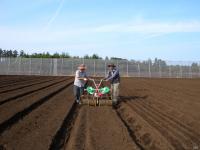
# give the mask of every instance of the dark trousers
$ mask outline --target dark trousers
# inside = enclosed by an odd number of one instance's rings
[[[75,85],[74,86],[74,93],[75,99],[76,101],[80,101],[80,97],[83,93],[84,91],[84,87],[79,87]]]

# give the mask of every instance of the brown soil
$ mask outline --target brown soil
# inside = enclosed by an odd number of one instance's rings
[[[122,80],[121,87],[121,103],[119,109],[117,110],[136,136],[141,145],[146,149],[194,149],[198,147],[200,150],[200,110],[199,112],[200,104],[200,79],[141,79],[129,78],[125,80]]]
[[[72,131],[70,135],[70,138],[66,144],[66,148],[64,149],[77,150],[112,150],[110,149],[117,150],[137,150],[139,149],[135,143],[129,135],[128,131],[114,110],[112,110],[109,106],[101,107],[96,107],[84,106],[80,108],[80,109]]]
[[[88,150],[135,150],[139,149],[164,150],[177,150],[200,149],[200,79],[155,79],[133,78],[123,78],[120,87],[120,103],[117,109],[107,106],[98,107],[90,106],[79,106],[74,103],[72,90],[73,86],[73,78],[69,77],[53,77],[21,76],[0,76],[0,149],[32,150],[61,149],[79,150],[83,149]]]

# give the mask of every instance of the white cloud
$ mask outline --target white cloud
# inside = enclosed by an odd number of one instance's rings
[[[141,35],[138,40],[142,40],[155,37],[162,36],[166,34],[175,33],[196,32],[200,32],[200,21],[176,22],[151,22],[139,21],[141,22],[131,23],[112,24],[96,26],[84,28],[81,27],[77,28],[60,28],[56,30],[48,31],[44,31],[34,28],[35,27],[29,28],[17,28],[1,27],[0,25],[0,34],[1,32],[0,41],[1,45],[7,43],[19,43],[17,44],[30,43],[34,44],[41,43],[62,43],[60,42],[70,43],[70,42],[74,44],[74,43],[70,41],[77,41],[77,43],[84,43],[84,39],[86,41],[90,41],[89,37],[92,39],[99,38],[103,38],[105,34],[105,38],[108,34],[116,33],[118,34],[125,33],[130,33],[132,37],[133,36]],[[102,33],[100,37],[98,37],[98,33]]]
[[[94,28],[94,31],[99,32],[133,32],[145,34],[158,34],[162,33],[163,34],[181,32],[200,32],[200,21],[192,21],[190,22],[167,22],[169,23],[161,22],[144,22],[128,24],[117,24],[105,25]]]
[[[43,29],[46,30],[47,30],[57,17],[59,14],[64,4],[64,0],[60,0],[59,6],[58,7],[55,12],[49,20],[45,28]]]

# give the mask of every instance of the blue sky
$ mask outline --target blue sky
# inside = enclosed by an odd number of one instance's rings
[[[167,60],[191,60],[200,61],[200,0],[110,0],[36,0],[32,1],[24,0],[0,0],[0,48],[5,49],[24,49],[27,53],[44,52],[48,51],[52,53],[57,52],[67,52],[71,55],[77,55],[82,56],[95,53],[103,57],[107,56],[112,57],[119,57],[138,60],[158,57]]]

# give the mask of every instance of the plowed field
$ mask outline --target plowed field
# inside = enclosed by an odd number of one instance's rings
[[[200,149],[200,79],[155,79],[133,78],[122,78],[120,86],[120,104],[114,109],[109,106],[93,107],[95,106],[81,106],[74,103],[73,92],[73,77],[56,77],[34,76],[0,76],[0,150],[6,149],[11,150],[45,150],[49,149],[54,150],[60,149],[71,150],[138,150],[142,149],[151,150],[196,150]]]

